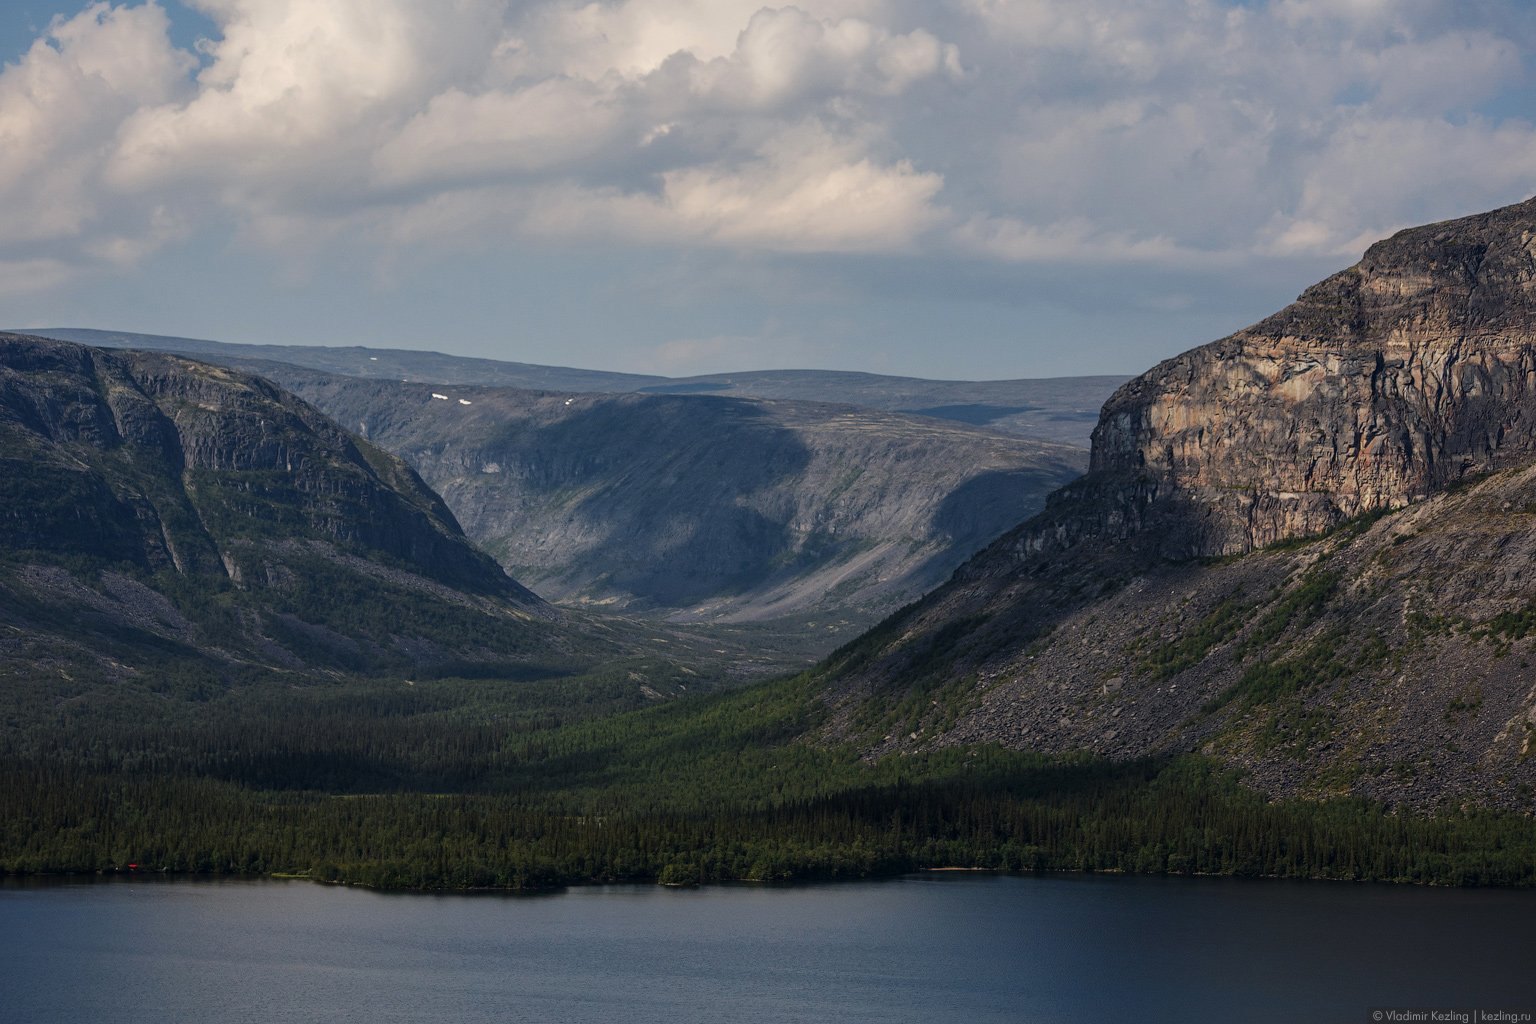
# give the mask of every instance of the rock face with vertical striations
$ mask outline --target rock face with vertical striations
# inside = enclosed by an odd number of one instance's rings
[[[228,560],[218,541],[269,532],[312,535],[316,539],[373,550],[412,564],[441,582],[537,602],[466,540],[449,510],[403,461],[353,436],[307,404],[258,377],[160,353],[110,352],[28,336],[0,335],[0,430],[5,434],[7,546],[110,554],[151,569],[170,563],[180,571],[219,566]],[[65,504],[58,499],[72,493],[83,499]]]
[[[1472,217],[1405,230],[1370,247],[1361,262],[1306,290],[1294,304],[1248,329],[1165,361],[1123,386],[1105,405],[1093,438],[1091,473],[1053,498],[1047,519],[1018,539],[1021,550],[1058,549],[1088,537],[1131,539],[1174,559],[1240,553],[1289,537],[1314,534],[1357,514],[1419,500],[1450,482],[1525,460],[1536,445],[1536,204],[1535,200]]]

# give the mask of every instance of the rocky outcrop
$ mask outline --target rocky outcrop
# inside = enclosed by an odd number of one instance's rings
[[[947,588],[900,624],[878,657],[831,680],[833,734],[863,742],[872,756],[906,749],[987,742],[1058,753],[1083,750],[1118,759],[1187,752],[1209,754],[1244,772],[1247,782],[1274,794],[1322,796],[1350,793],[1427,808],[1447,799],[1530,811],[1536,803],[1536,465],[1509,470],[1307,542],[1208,564],[1161,562],[1114,580],[1115,557],[1059,559],[1047,571]],[[910,701],[907,690],[927,673],[930,700]]]
[[[1129,539],[1170,558],[1232,554],[1319,532],[1360,513],[1417,502],[1452,481],[1523,462],[1536,450],[1536,199],[1489,213],[1406,230],[1372,246],[1359,263],[1306,290],[1293,305],[1246,330],[1165,361],[1122,387],[1101,410],[1089,475],[1052,499],[1048,516],[1014,540],[1017,554],[1058,549],[1089,539]]]

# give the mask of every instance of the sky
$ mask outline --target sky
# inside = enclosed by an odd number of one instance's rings
[[[808,366],[958,380],[1132,372],[1259,320],[1396,229],[1514,203],[1536,193],[1536,6],[1522,0],[806,0],[780,7],[753,0],[196,0],[119,4],[10,0],[0,25],[0,327],[99,327],[239,342],[416,348],[529,362],[673,375]]]

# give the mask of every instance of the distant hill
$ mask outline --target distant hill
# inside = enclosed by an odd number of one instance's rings
[[[409,462],[444,499],[472,538],[542,596],[562,604],[705,621],[748,621],[833,612],[877,616],[936,586],[976,550],[1040,508],[1047,493],[1081,473],[1087,453],[1080,448],[1016,437],[948,421],[845,405],[654,393],[574,393],[369,380],[265,361],[241,361]]]
[[[69,328],[42,328],[29,333],[96,346],[146,349],[194,354],[215,361],[232,358],[273,360],[341,374],[422,382],[572,391],[641,392],[659,394],[710,394],[853,404],[941,418],[1084,447],[1103,403],[1129,376],[1111,375],[990,381],[944,381],[854,372],[814,370],[757,371],[676,378],[535,365],[411,350],[287,345],[249,345],[135,333]]]

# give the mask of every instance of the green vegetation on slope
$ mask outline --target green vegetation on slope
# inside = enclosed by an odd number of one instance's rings
[[[0,868],[11,871],[275,871],[389,887],[524,886],[621,879],[687,882],[728,879],[855,878],[932,867],[1230,873],[1472,884],[1536,883],[1536,823],[1519,816],[1443,808],[1437,815],[1394,814],[1364,800],[1270,802],[1198,757],[1116,763],[1084,756],[1050,757],[977,745],[861,763],[849,749],[801,742],[821,714],[807,675],[551,728],[497,717],[498,702],[467,682],[419,694],[339,695],[330,715],[284,716],[262,701],[215,703],[150,728],[116,727],[86,714],[9,743],[0,764]]]

